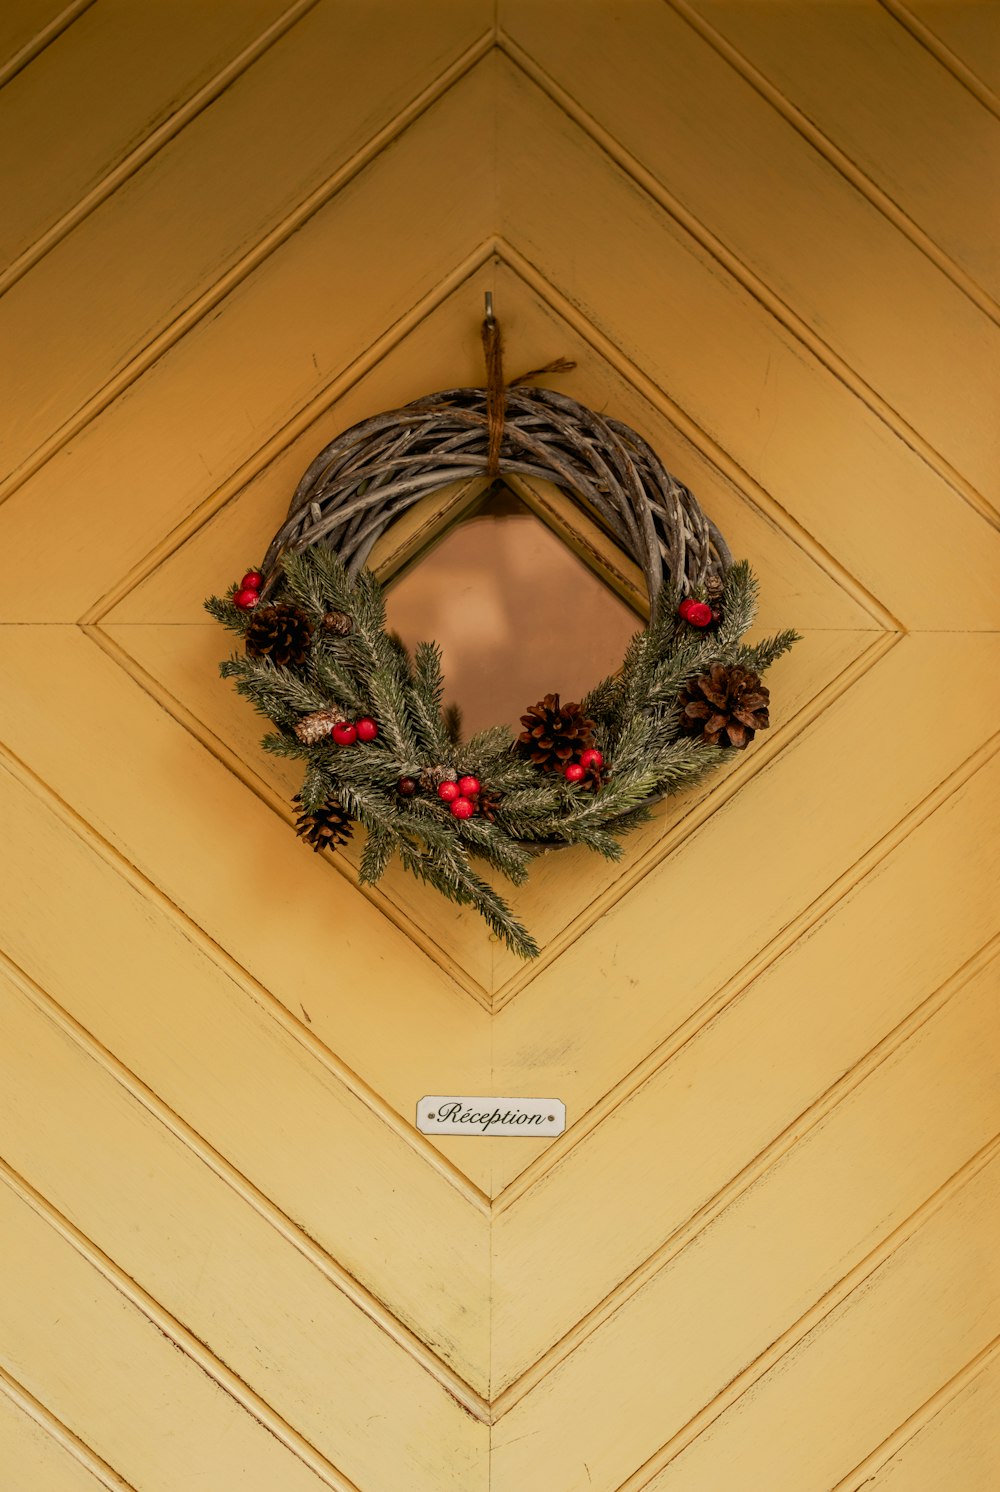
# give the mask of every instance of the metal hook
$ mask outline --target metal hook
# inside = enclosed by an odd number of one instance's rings
[[[493,292],[488,290],[484,292],[485,310],[485,320],[488,325],[492,326],[495,322],[493,303]]]

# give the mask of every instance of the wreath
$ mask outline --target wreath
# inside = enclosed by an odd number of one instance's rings
[[[396,853],[405,868],[458,903],[473,907],[519,956],[534,957],[539,947],[475,864],[483,861],[520,885],[537,853],[559,846],[584,845],[613,860],[621,855],[620,837],[647,819],[656,800],[690,787],[769,726],[769,693],[759,675],[798,639],[790,629],[751,645],[741,640],[754,619],[758,586],[747,562],[734,562],[720,533],[636,431],[547,387],[523,388],[526,379],[573,365],[561,362],[503,384],[499,327],[489,306],[483,328],[488,387],[447,390],[355,424],[322,450],[304,474],[262,564],[205,605],[244,644],[219,669],[275,728],[262,740],[266,751],[305,762],[304,780],[294,801],[298,835],[316,851],[339,849],[359,824],[366,832],[359,879],[374,884]],[[650,623],[632,638],[620,668],[575,702],[552,692],[525,710],[520,735],[501,724],[461,741],[455,713],[445,708],[441,652],[435,642],[421,642],[411,654],[387,627],[382,587],[364,564],[379,535],[417,500],[455,481],[506,474],[547,479],[580,503],[642,569],[649,596]]]

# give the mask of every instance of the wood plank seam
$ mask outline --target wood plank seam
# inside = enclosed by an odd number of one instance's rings
[[[493,1198],[492,1211],[496,1215],[515,1204],[592,1131],[626,1101],[770,967],[831,912],[856,887],[860,887],[905,840],[994,758],[1000,748],[1000,733],[996,734],[942,781],[832,883],[733,976],[680,1027],[652,1051],[515,1179]]]
[[[24,1178],[0,1158],[0,1181],[66,1242],[183,1354],[231,1399],[335,1492],[360,1492],[356,1485],[348,1479],[298,1431],[282,1417],[186,1327],[174,1317],[73,1224]]]
[[[439,1383],[443,1390],[474,1418],[485,1423],[489,1417],[489,1403],[393,1313],[389,1307],[361,1283],[167,1103],[0,948],[0,965],[32,1005],[66,1035],[69,1040],[174,1136],[188,1150],[317,1269],[347,1299]]]
[[[781,752],[882,661],[901,639],[897,634],[882,634],[857,658],[776,731],[773,737],[741,770],[726,777],[680,817],[668,831],[577,916],[545,948],[529,969],[518,972],[502,985],[493,998],[492,1009],[495,1014],[516,999],[610,908],[615,905],[636,885],[672,855],[729,800],[762,770],[773,768]]]
[[[99,624],[114,607],[156,570],[230,502],[238,500],[242,491],[355,385],[383,361],[403,339],[467,281],[495,254],[495,240],[491,237],[480,242],[439,280],[435,287],[313,395],[303,407],[245,461],[183,520],[158,542],[149,553],[88,607],[78,620],[83,627]]]
[[[233,84],[255,62],[317,4],[320,0],[296,0],[283,14],[220,69],[200,89],[178,106],[74,204],[69,208],[0,273],[0,296],[9,289],[116,190],[145,165],[161,149]]]
[[[670,1234],[660,1247],[624,1279],[492,1401],[494,1423],[511,1410],[647,1284],[671,1263],[729,1208],[761,1181],[816,1130],[847,1098],[915,1037],[970,981],[1000,955],[1000,933],[978,951],[799,1114],[718,1191]]]
[[[856,1292],[927,1222],[942,1209],[1000,1153],[1000,1135],[996,1135],[973,1155],[900,1224],[793,1323],[646,1461],[619,1485],[615,1492],[642,1492],[661,1471],[807,1338],[823,1321]]]
[[[991,113],[1000,120],[1000,98],[933,30],[916,16],[902,0],[879,0],[880,4],[961,84]]]
[[[830,1492],[858,1492],[913,1438],[964,1391],[972,1385],[980,1375],[988,1371],[1000,1357],[1000,1336],[998,1336],[946,1382],[844,1478],[837,1482]]]
[[[993,321],[1000,324],[1000,304],[966,271],[842,149],[794,103],[721,32],[686,0],[667,0],[673,9],[782,116],[785,121],[899,231]]]
[[[904,624],[833,555],[808,530],[697,424],[695,420],[617,346],[506,237],[497,238],[497,251],[506,268],[518,275],[553,313],[565,321],[584,341],[648,402],[676,427],[698,452],[744,495],[748,503],[770,519],[855,601],[872,616],[874,622],[885,631],[905,632]]]
[[[82,629],[101,651],[188,733],[223,767],[272,812],[292,828],[296,815],[286,798],[276,792],[260,774],[209,727],[201,721],[162,684],[128,653],[119,641],[97,626],[87,626]],[[340,855],[322,856],[322,862],[328,871],[347,880],[357,892],[409,938],[418,949],[437,964],[445,974],[484,1010],[490,1011],[491,1003],[488,991],[453,959],[447,950],[422,927],[407,919],[380,887],[360,884],[356,869]]]
[[[1000,527],[1000,512],[930,442],[809,325],[807,321],[654,176],[506,34],[501,35],[504,54],[615,163],[620,170],[711,257],[798,342],[900,440],[922,458],[940,478],[993,527]],[[1000,323],[1000,307],[995,318]]]
[[[490,33],[486,33],[390,120],[365,145],[315,189],[180,312],[18,466],[0,480],[0,504],[10,496],[210,312],[277,249],[382,153],[391,143],[467,74],[493,48]]]
[[[78,1436],[70,1430],[45,1406],[0,1365],[0,1390],[47,1435],[89,1472],[92,1477],[111,1492],[138,1492],[125,1479]],[[32,1489],[11,1489],[11,1492],[32,1492]]]
[[[289,1035],[307,1050],[333,1078],[415,1152],[484,1216],[490,1214],[488,1197],[358,1075],[345,1064],[188,915],[171,900],[169,896],[102,835],[92,825],[4,744],[0,744],[0,764],[23,786],[38,797],[87,848],[177,924],[183,936],[239,986],[247,990]]]
[[[95,0],[74,0],[58,14],[0,67],[0,89],[9,82],[59,36],[93,4]]]

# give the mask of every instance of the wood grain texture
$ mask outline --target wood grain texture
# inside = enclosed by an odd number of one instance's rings
[[[995,300],[1000,297],[1000,249],[996,240],[997,217],[988,187],[1000,160],[1000,122],[880,5],[746,6],[719,0],[694,0],[693,8],[774,85],[789,102],[843,151],[862,172],[960,267],[970,273]],[[993,24],[1000,47],[1000,18],[994,15]]]
[[[905,6],[898,0],[893,0],[894,12],[904,24],[912,17],[930,33],[930,37],[942,44],[946,64],[953,61],[965,68],[993,94],[996,101],[1000,101],[1000,26],[993,6],[980,0],[908,0]]]
[[[317,1470],[234,1397],[231,1391],[175,1346],[132,1297],[126,1280],[82,1253],[6,1174],[0,1181],[0,1207],[8,1266],[0,1299],[5,1355],[22,1383],[72,1429],[83,1429],[97,1453],[117,1465],[131,1485],[165,1490],[182,1484],[207,1491],[229,1484],[271,1492],[276,1485],[297,1492],[324,1487],[349,1492],[349,1484],[333,1470]]]
[[[56,41],[0,95],[0,145],[5,157],[4,188],[10,203],[0,234],[0,262],[9,265],[141,141],[288,10],[287,0],[250,0],[193,7],[180,0],[161,0],[153,7],[139,7],[121,0],[102,0],[81,15],[71,31]],[[26,138],[31,140],[31,151],[17,148]]]
[[[995,398],[997,327],[824,158],[673,10],[664,5],[636,7],[628,29],[615,25],[612,12],[600,4],[584,4],[570,38],[563,33],[559,3],[523,4],[505,8],[505,28],[540,61],[551,55],[560,85],[585,102],[590,115],[668,195],[667,205],[698,240],[721,247],[736,278],[769,299],[769,309],[795,333],[803,325],[814,337],[821,358],[829,351],[869,389],[983,495],[996,500],[997,449],[978,424]],[[650,130],[640,103],[659,87],[671,97],[670,130]],[[948,372],[958,360],[969,371],[964,407]],[[994,171],[1000,160],[996,141],[987,156]],[[918,324],[909,313],[913,303],[922,306]]]
[[[796,1324],[869,1254],[996,1133],[999,1114],[996,1054],[976,1066],[984,1010],[996,997],[996,969],[927,1025],[909,1050],[903,1047],[887,1070],[863,1085],[792,1153],[577,1346],[570,1359],[548,1374],[495,1428],[494,1486],[515,1488],[547,1464],[551,1476],[561,1466],[570,1486],[586,1486],[579,1469],[586,1463],[595,1487],[614,1489],[728,1387],[743,1365],[752,1364],[789,1328],[792,1351],[800,1331]],[[948,1089],[939,1080],[942,1045],[957,1039],[962,1053],[958,1066],[970,1076],[969,1109],[957,1081]],[[613,1418],[599,1412],[610,1382],[629,1381],[629,1400]],[[762,1442],[754,1449],[768,1472],[747,1485],[764,1487],[780,1462],[773,1445]],[[980,1345],[990,1340],[989,1321],[968,1320],[968,1330],[985,1332]],[[985,1286],[991,1273],[982,1254],[972,1260]],[[943,1147],[936,1166],[924,1148],[931,1138]],[[628,1362],[637,1357],[646,1365],[645,1376],[630,1372]],[[795,1240],[789,1249],[776,1246],[776,1239]],[[936,1293],[947,1296],[946,1282],[940,1281]],[[961,1110],[958,1133],[949,1129]],[[722,1259],[740,1262],[727,1271]]]
[[[921,1415],[906,1442],[886,1459],[873,1476],[862,1472],[870,1492],[934,1492],[953,1478],[969,1492],[989,1492],[1000,1477],[1000,1451],[996,1445],[995,1428],[1000,1416],[1000,1365],[994,1348],[987,1365],[928,1419]],[[858,1488],[863,1484],[854,1476],[843,1481],[844,1492],[851,1486]]]
[[[576,1324],[584,1304],[594,1307],[661,1247],[689,1229],[735,1177],[751,1177],[783,1157],[789,1141],[825,1113],[836,1084],[850,1090],[859,1065],[884,1042],[948,979],[954,958],[964,963],[990,935],[992,921],[988,896],[967,922],[968,909],[942,901],[931,865],[945,863],[990,800],[985,780],[947,802],[805,937],[709,1020],[673,1042],[639,1089],[625,1093],[597,1126],[497,1217],[494,1352],[507,1381]],[[879,975],[862,1013],[843,987],[843,970],[858,959]],[[565,1257],[582,1234],[590,1243],[570,1278],[545,1270],[545,1260]],[[987,886],[998,874],[995,853],[985,846],[977,872]],[[954,942],[957,921],[968,927],[970,939],[963,949]],[[535,1281],[533,1307],[525,1311],[523,1279]],[[664,1138],[652,1155],[644,1137],[651,1133]],[[985,983],[996,994],[996,967]],[[918,905],[925,915],[912,927]],[[988,1003],[978,1013],[988,1022]]]
[[[89,1469],[68,1446],[72,1443],[60,1427],[59,1439],[51,1430],[56,1427],[49,1416],[47,1424],[42,1422],[38,1407],[32,1403],[33,1414],[24,1405],[24,1396],[19,1393],[17,1402],[9,1395],[12,1386],[0,1380],[0,1462],[12,1488],[23,1489],[37,1488],[49,1492],[96,1492],[100,1489],[114,1488],[116,1492],[128,1492],[127,1485],[116,1477],[109,1479],[99,1471]]]
[[[59,0],[11,0],[0,17],[0,87],[31,61],[92,4],[95,0],[72,0],[67,4],[61,4]]]
[[[722,1474],[721,1467],[740,1463],[747,1487],[789,1492],[810,1484],[832,1484],[852,1456],[890,1430],[995,1336],[997,1323],[996,1261],[991,1239],[997,1204],[998,1165],[995,1158],[938,1206],[846,1300],[840,1304],[791,1352],[788,1363],[734,1405],[659,1474],[641,1483],[653,1492],[700,1489]],[[807,1404],[835,1404],[836,1413],[811,1420],[811,1435],[788,1437],[781,1428],[795,1422]]]
[[[0,124],[11,142],[0,329],[10,368],[0,485],[0,823],[0,1129],[0,1458],[13,1492],[336,1488],[336,1492],[862,1492],[993,1492],[996,1310],[1000,542],[996,505],[997,235],[986,175],[998,149],[992,8],[903,1],[739,7],[720,0],[565,5],[517,0],[310,0],[153,9],[107,0],[72,8],[19,0],[0,20]],[[644,434],[762,579],[761,632],[792,624],[804,639],[771,673],[773,728],[696,792],[661,805],[615,866],[575,851],[543,856],[515,903],[543,943],[539,961],[523,966],[444,900],[393,868],[376,889],[357,886],[357,855],[309,856],[289,830],[296,774],[259,750],[260,724],[215,672],[226,642],[200,605],[260,557],[312,455],[356,419],[483,376],[477,323],[489,288],[504,325],[509,373],[572,357],[556,386]],[[552,1142],[427,1138],[414,1129],[416,1100],[445,1091],[560,1097],[569,1127]],[[641,609],[627,568],[552,488],[531,484],[533,510]],[[469,491],[428,498],[378,551],[387,578],[459,514]]]
[[[459,44],[448,46],[449,32],[426,31],[413,7],[392,6],[402,30],[396,65],[373,102],[357,63],[369,39],[367,11],[347,8],[353,20],[346,34],[342,6],[315,10],[80,226],[0,302],[0,340],[20,352],[13,421],[1,450],[6,468],[16,470],[52,431],[72,432],[74,415],[126,369],[199,297],[203,296],[243,258],[248,247],[277,229],[294,205],[350,164],[368,140],[475,38],[477,7],[463,7]],[[350,223],[350,215],[337,211],[334,252],[316,241],[329,212],[296,238],[297,253],[282,257],[283,268],[295,272],[303,302],[287,328],[306,340],[303,369],[314,384],[323,376],[322,320],[317,324],[313,303],[332,297],[340,312],[325,332],[352,341],[343,317],[351,301],[349,248],[356,240],[367,240],[366,261],[374,272],[380,237],[383,253],[395,244],[390,224]],[[426,149],[427,121],[376,172],[379,184],[368,188],[393,199],[396,212],[405,212],[405,184],[422,191],[411,157]],[[455,104],[476,113],[475,88],[459,92],[428,125],[462,139],[467,156],[453,160],[454,171],[474,183],[473,157],[478,133],[473,117],[455,118]],[[257,316],[267,312],[250,310],[255,330],[241,352],[231,345],[232,362],[214,396],[229,388],[245,426],[256,419],[238,380],[256,365]],[[439,202],[423,201],[443,232],[448,213],[458,218],[476,211],[476,190],[454,194],[453,178],[446,178]],[[419,256],[414,251],[400,310],[419,294]],[[273,111],[277,77],[298,103],[294,110]],[[104,269],[112,252],[119,266],[113,277]],[[332,52],[336,60],[331,78],[326,60]],[[464,239],[468,222],[453,224]]]
[[[387,1122],[349,1072],[332,1068],[300,1022],[279,1022],[261,986],[227,964],[220,966],[162,904],[147,899],[145,885],[130,880],[51,811],[42,816],[32,793],[7,772],[1,772],[10,858],[3,886],[11,923],[5,942],[12,959],[246,1177],[323,1248],[474,1385],[486,1381],[488,1232],[485,1218],[452,1182],[416,1155],[407,1135]],[[52,889],[61,913],[58,928],[32,921],[50,858],[59,866]],[[384,1196],[395,1191],[400,1202],[387,1212]],[[367,1182],[374,1165],[381,1181],[375,1190]],[[420,1283],[426,1270],[437,1285]]]
[[[5,1159],[17,1172],[31,1174],[52,1204],[200,1341],[357,1485],[377,1485],[403,1475],[414,1489],[450,1487],[461,1492],[476,1486],[487,1432],[429,1372],[248,1201],[216,1173],[100,1065],[93,1050],[72,1041],[22,987],[0,979],[0,1008],[5,1037],[2,1113]],[[370,1387],[374,1382],[397,1407],[390,1419],[371,1413]],[[268,1280],[266,1306],[255,1306],[260,1280]]]

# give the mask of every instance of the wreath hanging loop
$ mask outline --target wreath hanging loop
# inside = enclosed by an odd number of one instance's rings
[[[674,583],[682,597],[698,594],[712,577],[721,581],[733,560],[724,539],[685,485],[669,473],[646,441],[627,425],[591,410],[555,390],[520,386],[528,379],[575,366],[561,359],[503,385],[501,323],[487,316],[482,327],[488,386],[447,390],[360,422],[322,449],[298,483],[285,521],[275,535],[264,559],[264,600],[277,588],[283,557],[319,543],[337,553],[353,576],[361,570],[381,534],[414,503],[450,483],[508,474],[548,480],[578,501],[582,501],[642,571],[652,606],[665,583]]]
[[[648,818],[652,802],[688,787],[769,725],[769,695],[759,675],[797,640],[792,630],[750,645],[742,640],[754,617],[757,583],[746,562],[735,563],[722,536],[686,486],[667,471],[646,441],[631,428],[547,387],[524,388],[525,379],[567,367],[563,360],[504,384],[500,326],[489,305],[482,327],[487,387],[448,389],[362,421],[329,442],[306,470],[261,565],[205,606],[244,642],[220,669],[276,728],[263,742],[268,751],[305,761],[305,779],[296,800],[297,831],[311,846],[336,850],[357,822],[368,832],[359,868],[362,881],[377,881],[394,852],[406,868],[457,902],[473,906],[518,954],[533,957],[539,948],[476,863],[485,862],[517,884],[526,878],[532,858],[543,849],[580,843],[617,859],[622,835]],[[650,624],[633,638],[620,668],[576,703],[553,692],[526,709],[517,738],[506,726],[491,727],[463,743],[445,708],[440,649],[421,642],[411,656],[387,630],[382,589],[365,564],[378,537],[419,499],[454,482],[509,475],[550,481],[587,509],[643,571],[650,602]]]

